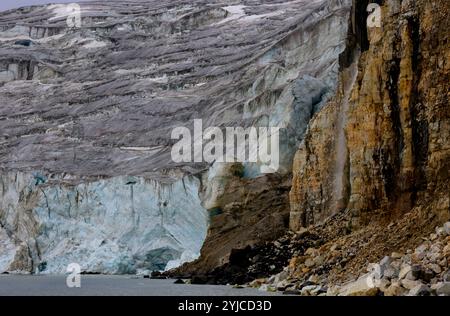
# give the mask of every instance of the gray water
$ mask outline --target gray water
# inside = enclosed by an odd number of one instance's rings
[[[151,279],[135,278],[128,276],[115,276],[81,275],[81,288],[69,288],[66,284],[66,276],[47,276],[25,275],[0,275],[0,296],[259,296],[278,295],[280,294],[260,291],[256,289],[246,288],[240,289],[229,286],[201,285],[185,285],[174,284],[174,280],[155,280]]]

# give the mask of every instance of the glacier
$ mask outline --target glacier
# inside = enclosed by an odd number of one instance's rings
[[[171,133],[174,127],[189,126],[196,119],[203,119],[204,126],[257,127],[275,126],[283,129],[280,142],[280,174],[287,175],[292,171],[292,161],[312,118],[335,92],[339,68],[339,55],[344,51],[351,0],[235,1],[216,0],[174,1],[142,1],[86,1],[80,4],[82,11],[82,29],[67,28],[64,18],[55,18],[52,6],[35,6],[0,13],[0,242],[0,272],[63,274],[68,263],[79,263],[84,272],[113,274],[142,273],[173,268],[198,257],[211,224],[211,211],[217,207],[233,175],[230,164],[177,164],[170,159]],[[262,176],[260,163],[244,164],[243,178],[252,180]],[[16,45],[16,40],[31,40],[30,47]]]
[[[198,193],[199,180],[193,177],[184,178],[167,186],[137,177],[119,177],[74,185],[64,185],[62,179],[51,179],[44,183],[38,181],[36,175],[17,173],[8,173],[1,176],[0,199],[1,236],[0,251],[0,273],[5,271],[23,273],[27,272],[57,274],[64,273],[67,266],[71,263],[78,263],[84,272],[114,274],[132,274],[144,271],[165,270],[168,263],[172,268],[175,260],[178,264],[197,258],[205,238],[208,224],[208,213],[202,208]],[[30,260],[23,260],[24,253]],[[59,183],[53,186],[52,181]]]

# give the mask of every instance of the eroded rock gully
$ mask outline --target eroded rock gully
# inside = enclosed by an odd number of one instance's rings
[[[53,9],[43,6],[1,13],[0,160],[2,186],[0,208],[0,271],[60,272],[67,262],[80,261],[85,272],[126,273],[175,267],[200,255],[197,260],[172,271],[167,275],[193,278],[194,283],[242,283],[301,295],[406,294],[441,294],[445,289],[449,265],[448,232],[441,225],[449,219],[449,83],[448,1],[374,1],[381,6],[381,28],[368,28],[366,24],[368,0],[302,1],[132,1],[123,6],[120,1],[83,3],[82,29],[67,29],[63,20],[51,19]],[[261,175],[260,164],[174,164],[170,157],[170,131],[177,126],[192,126],[192,121],[201,118],[206,126],[281,126],[281,168],[277,174]],[[339,286],[364,274],[369,262],[377,262],[391,272],[381,275],[376,286],[365,288],[365,282]],[[420,272],[405,281],[407,266]],[[32,40],[31,46],[17,45],[17,40]]]

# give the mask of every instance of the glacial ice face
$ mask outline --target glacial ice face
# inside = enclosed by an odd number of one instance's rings
[[[7,270],[7,268],[14,259],[14,258],[16,251],[16,246],[7,233],[1,226],[0,229],[0,272],[3,272]]]
[[[0,272],[15,270],[14,257],[20,253],[20,247],[26,247],[33,263],[31,268],[42,273],[64,273],[68,264],[74,262],[80,264],[83,271],[117,274],[134,273],[139,270],[164,270],[168,262],[180,264],[187,260],[192,260],[197,257],[206,235],[208,217],[206,211],[201,207],[198,192],[199,181],[194,178],[186,178],[169,185],[163,185],[140,178],[120,177],[70,186],[45,184],[36,185],[35,177],[23,174],[2,176],[3,187],[0,191],[0,220],[2,224],[0,250],[2,254],[0,264]],[[6,237],[8,231],[11,235],[9,243]],[[23,229],[13,227],[19,223]]]

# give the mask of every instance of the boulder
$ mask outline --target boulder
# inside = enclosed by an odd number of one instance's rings
[[[324,260],[323,256],[319,256],[315,257],[313,261],[315,266],[322,266],[324,262]]]
[[[401,285],[405,288],[409,290],[410,290],[423,284],[421,281],[405,279],[401,281]]]
[[[433,272],[430,268],[429,270],[428,268],[424,270],[421,276],[421,279],[427,283],[429,283],[435,276],[435,272]]]
[[[376,282],[376,286],[383,292],[384,292],[390,287],[391,283],[388,279],[384,278]]]
[[[435,288],[436,288],[436,294],[440,296],[450,296],[450,282],[441,282],[437,284]]]
[[[259,289],[261,291],[271,292],[275,292],[277,290],[274,287],[267,284],[263,284]]]
[[[435,241],[438,237],[438,235],[434,233],[431,233],[429,238],[431,241]]]
[[[430,270],[431,270],[436,274],[440,274],[442,271],[441,267],[437,264],[430,264],[429,266]]]
[[[308,258],[305,262],[305,266],[308,268],[310,268],[314,266],[315,264],[314,260],[309,258],[309,260]]]
[[[426,254],[426,252],[428,249],[428,245],[424,244],[421,245],[415,249],[415,251],[413,255],[413,257],[416,261],[420,261],[425,258]]]
[[[259,287],[267,282],[267,279],[262,278],[260,279],[256,279],[251,282],[250,282],[249,286],[255,288],[259,288]]]
[[[448,257],[449,255],[450,257],[450,244],[448,244],[443,248],[443,252],[444,256]]]
[[[403,256],[403,254],[397,252],[393,252],[391,255],[392,258],[395,259],[401,259]]]
[[[299,257],[296,256],[292,258],[289,263],[289,269],[292,271],[294,271],[301,262],[300,261]]]
[[[165,275],[160,271],[153,271],[149,274],[151,275],[146,274],[145,273],[144,278],[157,279],[167,279],[167,276]]]
[[[442,277],[443,281],[446,282],[450,282],[450,270],[446,272],[445,272]]]
[[[444,224],[443,228],[447,236],[450,236],[450,222],[448,222]]]
[[[410,275],[408,275],[410,280],[416,280],[420,278],[423,272],[423,270],[422,266],[418,265],[413,265],[411,269],[411,271]]]
[[[382,272],[389,267],[392,261],[392,258],[388,256],[385,256],[380,262],[379,264],[382,270]]]
[[[319,276],[315,274],[313,275],[311,275],[308,279],[308,281],[313,283],[316,284],[320,282]]]
[[[389,279],[397,278],[399,275],[399,271],[395,268],[393,266],[389,266],[388,268],[384,270],[383,276]]]
[[[318,285],[320,286],[318,286],[314,289],[311,290],[310,293],[312,296],[316,296],[323,293],[327,293],[326,292],[323,288],[322,290],[322,286]]]
[[[397,281],[396,283],[392,283],[384,292],[384,295],[387,296],[400,296],[404,295],[407,291],[406,289],[401,286]]]
[[[446,234],[445,230],[441,227],[437,227],[436,230],[436,235],[438,235],[438,237],[446,236]]]
[[[277,282],[275,286],[278,291],[284,291],[290,286],[292,285],[289,283],[285,280],[283,281]]]
[[[315,285],[308,285],[310,286],[306,286],[301,289],[301,295],[304,296],[308,296],[312,295],[312,292],[319,286]]]
[[[399,272],[398,278],[400,279],[400,280],[405,278],[412,269],[411,265],[406,264],[404,265],[403,265]]]
[[[373,274],[365,274],[354,282],[349,283],[343,286],[339,291],[339,296],[374,296],[378,295],[379,289],[374,285]]]
[[[431,295],[431,291],[429,287],[423,284],[419,285],[418,285],[410,290],[408,296],[429,296]]]
[[[287,271],[283,271],[277,274],[272,278],[272,277],[269,279],[270,283],[274,284],[278,284],[284,281],[288,278],[289,274]]]

